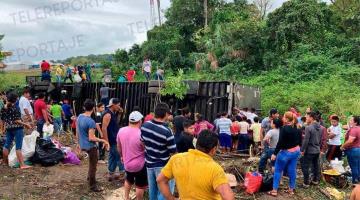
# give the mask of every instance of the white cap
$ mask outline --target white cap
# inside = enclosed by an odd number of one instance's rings
[[[134,112],[130,113],[129,118],[129,122],[138,122],[143,119],[143,116],[140,112],[136,111],[132,111]]]

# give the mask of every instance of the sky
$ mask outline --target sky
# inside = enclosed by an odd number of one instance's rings
[[[151,29],[150,10],[150,0],[45,0],[0,0],[0,34],[6,35],[1,42],[3,51],[12,51],[13,55],[5,60],[6,63],[26,62],[37,62],[43,59],[50,60],[64,59],[73,56],[96,54],[112,53],[119,48],[129,48],[135,43],[139,44],[146,40],[146,31]],[[161,0],[161,9],[163,15],[165,9],[170,6],[170,0]],[[272,9],[278,8],[285,0],[274,0]]]

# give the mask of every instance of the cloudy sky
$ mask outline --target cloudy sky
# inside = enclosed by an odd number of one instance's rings
[[[0,34],[4,34],[5,38],[2,41],[3,50],[11,51],[15,54],[6,60],[6,62],[33,61],[38,61],[44,59],[62,59],[73,56],[95,54],[111,53],[118,48],[128,48],[135,43],[140,43],[146,40],[146,31],[151,28],[149,0],[0,0]],[[170,0],[161,0],[161,7],[164,10],[170,6]],[[273,10],[278,7],[286,0],[274,0]]]

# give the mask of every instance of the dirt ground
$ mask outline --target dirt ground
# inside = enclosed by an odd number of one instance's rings
[[[87,161],[83,161],[80,166],[73,166],[59,165],[51,167],[47,167],[35,166],[34,168],[26,170],[12,169],[8,167],[1,166],[0,171],[0,199],[24,199],[29,200],[36,199],[43,200],[56,199],[60,200],[64,199],[68,200],[77,199],[83,200],[92,199],[122,199],[120,194],[115,193],[123,184],[123,180],[112,182],[108,182],[106,179],[106,165],[102,164],[98,165],[97,179],[101,186],[105,188],[105,191],[101,193],[94,193],[89,191],[86,183],[87,167]],[[236,195],[236,199],[259,199],[268,200],[277,199],[281,200],[290,199],[309,200],[314,199],[319,200],[328,198],[320,192],[319,188],[313,187],[307,190],[299,188],[294,196],[290,196],[281,191],[280,192],[278,197],[274,198],[262,193],[254,195],[246,195],[243,190],[238,187],[234,189]],[[230,165],[235,161],[225,161],[226,164],[231,163]],[[281,188],[285,189],[286,180]],[[347,194],[349,195],[350,190],[346,189]],[[247,168],[245,164],[243,168]]]
[[[121,200],[123,196],[120,189],[123,185],[123,179],[113,182],[108,182],[106,178],[107,168],[106,164],[98,164],[97,176],[97,180],[101,186],[106,190],[101,193],[90,192],[86,181],[88,166],[88,160],[83,159],[80,166],[70,166],[61,164],[51,167],[43,167],[38,165],[26,170],[14,169],[0,165],[0,200],[15,200],[19,199],[30,200],[47,200],[51,199],[62,200],[95,200],[99,199],[114,200]],[[284,180],[277,198],[271,197],[264,193],[258,193],[254,195],[245,194],[244,190],[241,186],[243,182],[240,176],[239,181],[240,186],[233,188],[237,200],[244,200],[250,199],[271,200],[275,199],[282,200],[288,199],[297,200],[325,200],[329,198],[320,192],[320,188],[324,188],[331,185],[322,182],[320,186],[314,186],[305,190],[298,186],[294,196],[290,196],[283,192],[287,185],[287,180]],[[243,174],[247,171],[253,169],[257,166],[257,158],[253,160],[236,156],[216,156],[215,158],[227,173],[231,173],[237,176],[237,174]],[[69,144],[71,140],[68,135],[57,139],[63,144]],[[352,188],[349,186],[338,191],[344,191],[349,196]],[[301,173],[299,170],[297,184],[301,185]]]

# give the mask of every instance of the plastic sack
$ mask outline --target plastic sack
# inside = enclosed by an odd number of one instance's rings
[[[75,74],[74,77],[74,81],[77,83],[79,83],[83,80],[82,79],[79,74]]]
[[[345,168],[343,166],[343,161],[339,161],[338,158],[335,158],[335,160],[331,160],[330,162],[331,168],[335,170],[340,173],[340,174],[345,173]]]
[[[247,172],[245,178],[245,182],[244,184],[246,188],[246,192],[249,194],[253,194],[259,191],[260,188],[262,183],[262,175],[260,173],[254,172],[253,173],[249,172]]]
[[[33,163],[37,163],[42,165],[43,166],[52,166],[57,164],[64,159],[64,154],[60,149],[56,148],[54,144],[49,140],[38,138],[36,142],[36,143],[35,153],[31,160]]]
[[[24,162],[29,160],[34,154],[35,153],[36,141],[40,134],[36,131],[34,131],[30,134],[32,135],[28,135],[23,138],[22,149],[21,149],[24,161]],[[10,167],[14,167],[18,164],[18,160],[16,154],[16,148],[14,145],[10,152],[8,158]]]
[[[266,174],[263,176],[262,183],[260,188],[260,192],[264,192],[271,191],[273,188],[273,175],[271,174]]]
[[[48,125],[44,124],[43,129],[43,138],[46,138],[52,136],[52,135],[54,131],[54,126],[51,124]]]
[[[71,152],[67,152],[63,161],[61,161],[65,164],[80,165],[80,160],[75,153],[70,151]]]

